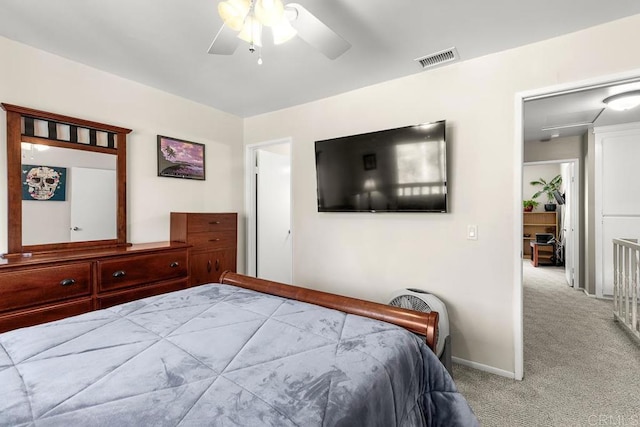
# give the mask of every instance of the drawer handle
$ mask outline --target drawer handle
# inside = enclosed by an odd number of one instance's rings
[[[220,224],[220,221],[213,221],[209,222],[209,224],[214,225]]]
[[[63,279],[60,283],[61,286],[70,286],[76,283],[75,279],[69,278],[67,279]]]
[[[217,238],[213,239],[209,239],[210,242],[215,242],[220,241],[220,238]]]
[[[124,270],[120,270],[115,272],[111,275],[115,278],[125,277],[126,273]]]
[[[220,265],[220,260],[218,259],[216,259],[216,263],[215,267],[216,271],[219,271]]]
[[[210,273],[212,268],[212,265],[211,260],[208,260],[207,265],[207,272]]]
[[[179,262],[175,261],[171,263],[170,266],[171,268],[175,268],[179,266],[180,265]]]

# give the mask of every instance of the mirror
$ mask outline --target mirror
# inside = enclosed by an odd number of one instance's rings
[[[26,245],[116,239],[117,235],[116,212],[117,214],[116,155],[81,150],[77,150],[22,142],[21,147],[22,223],[22,244]]]
[[[34,253],[87,248],[99,248],[126,245],[126,135],[132,130],[7,104],[1,104],[7,113],[8,230],[8,253],[5,257]]]

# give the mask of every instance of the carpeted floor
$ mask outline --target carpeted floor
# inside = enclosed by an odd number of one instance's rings
[[[640,426],[640,346],[613,321],[611,301],[597,300],[567,286],[562,267],[532,267],[529,261],[524,261],[524,381],[515,381],[456,364],[452,368],[457,386],[469,402],[483,426]]]

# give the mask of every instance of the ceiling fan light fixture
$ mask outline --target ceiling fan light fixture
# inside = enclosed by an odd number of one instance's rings
[[[242,40],[252,45],[262,47],[262,25],[254,16],[250,15],[245,18],[244,24],[238,36]]]
[[[255,2],[254,9],[255,17],[265,26],[273,26],[278,24],[282,19],[284,15],[284,6],[281,0],[258,0]]]
[[[640,105],[640,89],[632,91],[621,93],[607,97],[603,101],[608,107],[616,111],[623,111],[631,109],[636,107]]]
[[[250,9],[250,2],[247,0],[226,0],[218,4],[218,13],[223,20],[226,26],[236,31],[240,31],[243,27],[244,22]]]
[[[275,45],[279,45],[284,43],[296,36],[297,30],[293,28],[290,23],[286,16],[283,15],[281,19],[277,24],[272,26],[273,41]]]

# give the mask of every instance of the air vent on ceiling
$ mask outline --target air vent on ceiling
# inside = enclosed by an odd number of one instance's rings
[[[458,53],[455,47],[447,49],[415,59],[416,62],[419,62],[423,69],[432,68],[456,61],[459,59]]]

